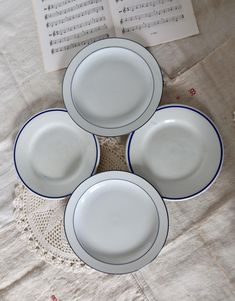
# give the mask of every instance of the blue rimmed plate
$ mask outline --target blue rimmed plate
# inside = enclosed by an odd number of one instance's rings
[[[17,173],[25,185],[35,193],[48,198],[60,198],[70,195],[77,186],[80,183],[93,174],[96,170],[99,160],[100,153],[98,141],[96,137],[80,128],[70,117],[66,110],[62,109],[51,109],[39,113],[35,115],[24,124],[17,136],[14,147],[14,160]]]
[[[127,143],[126,154],[128,164],[131,171],[144,177],[156,188],[165,200],[172,201],[178,201],[192,198],[206,190],[216,179],[222,166],[223,158],[223,145],[221,137],[214,123],[205,114],[194,108],[182,105],[166,105],[158,108],[153,117],[141,128],[130,135]]]
[[[107,273],[118,274],[129,273],[141,268],[153,260],[158,254],[164,245],[168,234],[168,216],[166,207],[159,193],[144,179],[131,173],[118,171],[111,171],[98,174],[84,181],[73,193],[66,207],[64,223],[66,236],[70,245],[77,256],[88,265],[97,270]]]

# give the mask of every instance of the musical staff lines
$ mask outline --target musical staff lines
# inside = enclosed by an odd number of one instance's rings
[[[184,15],[182,14],[179,15],[165,18],[161,18],[160,20],[152,21],[147,23],[143,23],[138,25],[128,26],[130,27],[123,27],[122,32],[123,34],[135,31],[141,30],[146,28],[150,28],[158,25],[167,23],[172,22],[177,22],[184,19]]]
[[[147,18],[150,18],[157,15],[162,15],[171,12],[183,9],[181,4],[178,5],[172,6],[173,7],[168,7],[163,9],[157,10],[151,11],[153,12],[144,13],[128,17],[122,18],[120,19],[120,23],[122,24],[126,22],[140,20]]]
[[[199,32],[196,22],[191,0],[32,0],[37,23],[45,68],[46,71],[52,71],[66,67],[73,56],[85,46],[101,39],[112,37],[119,37],[128,38],[140,43],[147,47],[186,37],[195,34]]]
[[[55,9],[57,9],[66,5],[76,2],[78,0],[66,0],[64,1],[63,1],[55,3],[49,4],[47,7],[48,10]],[[82,5],[84,3],[83,1]]]
[[[79,41],[77,42],[71,43],[68,45],[58,47],[54,48],[51,49],[51,54],[53,54],[61,52],[70,50],[74,48],[80,47],[81,46],[85,46],[90,44],[101,39],[108,38],[109,36],[109,34],[102,34],[104,35],[95,36],[97,37],[87,39],[83,41]]]
[[[99,12],[104,10],[104,9],[103,5],[95,7],[94,7],[73,15],[64,17],[65,18],[58,19],[54,21],[48,22],[46,24],[47,27],[52,27],[69,22],[82,17],[85,16],[90,15],[94,13],[99,13]]]
[[[78,29],[80,29],[87,26],[104,21],[105,21],[105,16],[100,16],[102,17],[92,18],[90,20],[83,22],[77,24],[69,27],[66,27],[62,29],[58,30],[54,30],[52,34],[54,38],[54,36],[63,35],[67,33],[72,32]]]
[[[64,0],[64,1],[52,3],[52,4],[47,5],[46,9],[51,10],[60,8],[69,4],[71,4],[75,2],[76,4],[77,0]],[[86,7],[90,5],[95,4],[102,2],[102,0],[86,0],[88,1],[84,1],[78,4],[79,6],[79,8]],[[45,0],[44,1],[42,0],[43,3]],[[47,0],[48,1],[50,0]]]
[[[137,4],[129,6],[124,6],[122,10],[123,14],[124,13],[141,9],[150,7],[154,7],[153,8],[161,4],[170,3],[174,0],[155,0],[153,1],[149,1],[142,3]]]
[[[89,5],[96,3],[100,3],[103,1],[101,0],[91,0],[82,3],[76,4],[73,6],[68,7],[61,10],[57,10],[57,11],[51,13],[45,14],[45,18],[46,20],[49,19],[59,16],[64,15],[68,13],[73,12],[83,7],[87,7]]]
[[[69,50],[87,45],[99,39],[109,37],[109,27],[106,18],[106,12],[103,0],[85,0],[81,1],[75,0],[41,0],[42,4],[43,19],[45,20],[45,25],[47,29],[48,37],[47,47],[51,55],[65,51],[69,54]]]
[[[103,25],[94,27],[90,29],[82,31],[83,32],[76,33],[62,38],[58,38],[50,41],[50,45],[52,46],[53,45],[60,44],[66,42],[68,42],[74,39],[78,39],[87,35],[97,33],[95,32],[101,31],[107,29],[107,25],[105,24]]]

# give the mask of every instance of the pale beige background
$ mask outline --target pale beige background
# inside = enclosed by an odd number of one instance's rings
[[[44,74],[35,21],[30,0],[0,0],[0,147],[0,301],[41,301],[50,300],[50,296],[54,294],[62,301],[87,300],[117,300],[198,301],[235,301],[235,120],[235,87],[234,83],[235,73],[235,0],[194,0],[193,3],[201,35],[158,46],[151,49],[163,69],[165,81],[165,90],[161,104],[176,102],[192,105],[200,109],[213,119],[221,132],[225,147],[225,162],[220,176],[212,187],[206,192],[193,200],[179,203],[167,203],[170,216],[170,229],[168,241],[157,260],[138,272],[122,276],[113,276],[83,269],[78,274],[66,273],[38,259],[26,249],[25,243],[20,240],[13,218],[12,201],[14,197],[14,186],[17,180],[12,161],[12,148],[15,136],[21,125],[33,114],[48,107],[63,106],[61,91],[61,83],[64,71]],[[195,96],[190,93],[192,87],[196,92]]]

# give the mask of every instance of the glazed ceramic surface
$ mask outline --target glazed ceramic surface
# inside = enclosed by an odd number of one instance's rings
[[[80,259],[93,268],[106,273],[129,273],[139,269],[154,259],[158,254],[165,243],[168,231],[168,217],[166,208],[162,199],[158,192],[146,181],[142,178],[131,173],[116,171],[111,171],[98,174],[84,181],[73,193],[68,203],[65,213],[65,230],[68,241],[74,251]]]
[[[223,159],[223,145],[220,135],[213,122],[203,113],[193,108],[181,105],[171,105],[158,108],[153,117],[141,128],[130,135],[127,144],[127,160],[131,171],[145,178],[157,189],[164,199],[169,200],[182,200],[190,198],[204,191],[210,186],[217,176],[221,168]]]
[[[76,123],[86,130],[92,133],[105,136],[116,136],[129,133],[143,125],[154,113],[160,101],[162,93],[163,84],[161,71],[158,64],[152,55],[142,46],[130,40],[117,38],[111,38],[98,41],[82,49],[74,58],[71,62],[66,71],[63,83],[63,95],[66,108],[73,119]]]
[[[99,146],[96,137],[80,128],[70,117],[66,110],[60,109],[53,109],[41,112],[30,119],[21,129],[16,139],[14,150],[14,158],[16,169],[21,179],[27,187],[37,194],[50,198],[57,198],[66,196],[71,194],[76,187],[83,181],[95,172],[97,166],[99,161]]]

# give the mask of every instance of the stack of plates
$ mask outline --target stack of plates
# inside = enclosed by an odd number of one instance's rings
[[[206,190],[219,174],[223,159],[223,147],[221,137],[213,122],[203,113],[193,108],[182,105],[170,105],[157,108],[161,98],[163,87],[162,75],[158,64],[151,54],[141,45],[126,39],[113,38],[99,41],[87,46],[74,57],[66,71],[63,83],[63,95],[66,109],[53,109],[41,112],[30,119],[22,128],[17,136],[14,149],[14,158],[16,169],[23,183],[35,193],[48,198],[60,198],[71,195],[65,213],[65,232],[69,243],[77,256],[91,267],[106,273],[127,273],[132,272],[144,266],[156,257],[165,243],[168,231],[168,214],[163,200],[173,201],[189,199]],[[111,171],[95,175],[100,155],[99,143],[95,135],[110,136],[129,134],[126,150],[126,156],[130,172]]]

